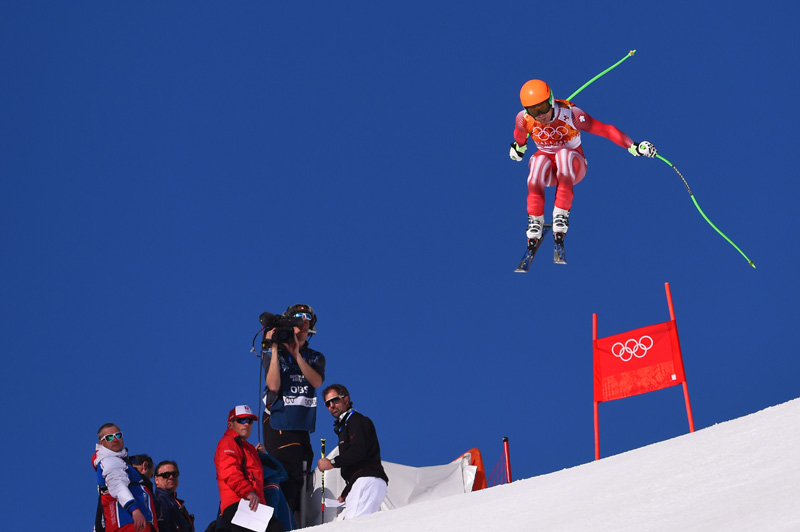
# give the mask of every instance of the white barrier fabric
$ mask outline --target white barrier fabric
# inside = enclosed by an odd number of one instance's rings
[[[382,461],[383,466],[389,479],[387,495],[381,507],[381,511],[391,510],[419,502],[471,492],[478,467],[470,465],[469,454],[453,462],[442,465],[422,467],[415,467]],[[322,473],[316,468],[313,473],[313,482],[312,491],[306,514],[308,526],[321,524],[321,493]],[[324,485],[326,499],[337,499],[346,485],[341,477],[339,468],[325,472]],[[343,508],[326,507],[324,523],[336,520],[343,512]],[[338,447],[326,456],[332,458],[338,455]]]

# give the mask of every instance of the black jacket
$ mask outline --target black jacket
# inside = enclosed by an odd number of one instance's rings
[[[346,483],[346,487],[341,496],[346,497],[355,481],[362,477],[379,477],[388,483],[388,478],[381,464],[380,448],[375,427],[370,419],[354,410],[350,410],[334,423],[335,431],[338,435],[338,456],[332,460],[334,467],[341,469],[341,474]]]
[[[177,498],[175,492],[170,492],[156,488],[154,495],[156,506],[158,527],[160,532],[195,532],[194,523],[194,516],[188,513],[183,500]]]

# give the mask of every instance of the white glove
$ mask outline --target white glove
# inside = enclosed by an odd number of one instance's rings
[[[634,142],[628,149],[631,154],[635,156],[644,156],[652,158],[657,155],[657,150],[651,142],[645,141],[639,143]]]
[[[527,149],[527,145],[519,146],[516,142],[511,143],[511,148],[509,154],[511,159],[518,162],[523,160],[524,153]]]

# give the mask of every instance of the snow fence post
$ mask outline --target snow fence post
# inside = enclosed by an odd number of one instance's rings
[[[509,437],[503,437],[504,452],[506,471],[506,483],[511,483],[512,479],[511,474],[510,458],[509,443]]]

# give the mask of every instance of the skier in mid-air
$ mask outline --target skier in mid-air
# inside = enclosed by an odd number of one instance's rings
[[[553,186],[557,187],[552,220],[552,230],[557,244],[563,245],[563,239],[568,229],[570,211],[574,197],[573,186],[582,180],[586,173],[587,165],[581,144],[581,131],[585,131],[608,139],[629,151],[634,156],[656,157],[658,150],[649,142],[633,142],[630,137],[612,125],[605,124],[593,118],[567,100],[555,100],[551,89],[543,80],[534,79],[525,83],[520,92],[520,99],[524,109],[517,114],[514,141],[511,145],[510,158],[522,162],[529,135],[538,149],[529,159],[528,192],[527,201],[528,225],[526,233],[529,249],[535,251],[543,234],[545,206],[544,188]]]

